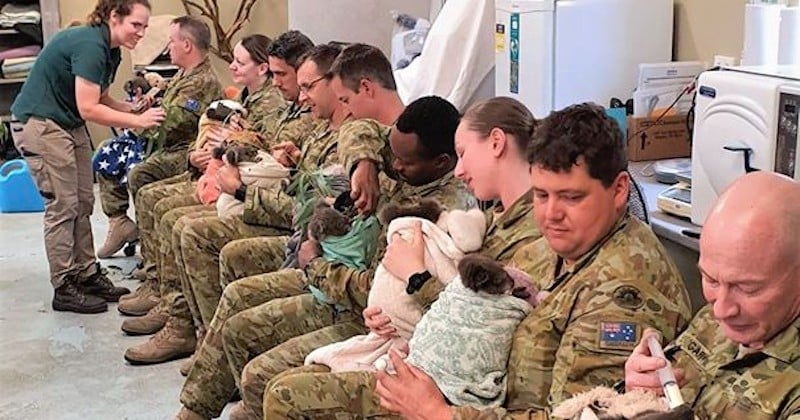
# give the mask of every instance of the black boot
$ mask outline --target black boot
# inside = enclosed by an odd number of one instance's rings
[[[108,278],[104,269],[101,268],[99,263],[96,263],[96,272],[82,281],[80,286],[86,294],[93,295],[101,298],[108,302],[118,302],[120,297],[131,292],[128,288],[114,286],[112,282]]]
[[[75,280],[71,278],[63,285],[55,289],[52,306],[55,311],[67,311],[88,314],[105,312],[107,309],[107,305],[104,299],[84,293],[82,289],[77,286]]]

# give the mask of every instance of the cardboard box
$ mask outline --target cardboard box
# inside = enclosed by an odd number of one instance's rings
[[[639,117],[628,117],[628,134],[627,153],[629,161],[638,161],[685,157],[689,157],[691,153],[691,145],[689,141],[689,134],[686,124],[686,115],[673,115],[664,117],[654,125],[655,118]]]

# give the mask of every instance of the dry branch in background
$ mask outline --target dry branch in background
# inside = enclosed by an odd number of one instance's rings
[[[202,0],[202,5],[200,0],[181,0],[181,1],[188,15],[199,15],[206,18],[211,22],[212,30],[216,36],[216,45],[211,45],[211,52],[227,62],[233,61],[233,39],[236,33],[240,31],[249,20],[251,11],[253,7],[258,0],[238,0],[238,7],[233,22],[226,28],[222,25],[220,13],[219,0]],[[233,0],[223,0],[226,7],[237,2]]]

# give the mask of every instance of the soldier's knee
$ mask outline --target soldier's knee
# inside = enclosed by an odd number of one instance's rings
[[[240,287],[237,281],[229,284],[224,287],[221,295],[220,302],[219,306],[228,308],[232,309],[236,309],[236,302],[242,302],[241,295]]]
[[[259,380],[254,363],[255,359],[248,362],[243,369],[241,373],[241,385],[243,389],[249,392],[253,391],[258,387],[254,386]],[[263,384],[262,386],[261,392],[263,392]]]
[[[314,395],[321,395],[315,391],[319,388],[310,379],[309,375],[301,374],[291,374],[287,375],[279,376],[268,381],[264,387],[262,399],[264,418],[275,418],[282,417],[289,413],[297,413],[308,406],[298,401],[299,396],[296,391],[306,392],[314,389]]]
[[[232,261],[236,261],[238,257],[241,253],[241,250],[236,241],[232,241],[223,246],[219,254],[220,266],[226,265]]]
[[[242,316],[241,313],[237,313],[229,318],[223,323],[221,331],[222,338],[225,348],[237,348],[241,347],[242,339],[246,330],[252,323],[250,320]]]
[[[174,229],[180,232],[182,242],[189,241],[195,243],[202,241],[202,232],[200,228],[201,227],[199,223],[186,217],[181,217],[175,222]]]
[[[135,198],[136,202],[141,203],[147,203],[148,207],[152,206],[152,203],[157,193],[153,183],[149,183],[139,188],[136,192]]]
[[[141,188],[149,182],[146,181],[150,178],[142,168],[141,166],[135,166],[128,172],[128,187],[131,192],[131,195],[135,197],[138,193]]]
[[[168,200],[164,199],[159,199],[153,207],[152,214],[160,220],[170,209],[170,204]]]

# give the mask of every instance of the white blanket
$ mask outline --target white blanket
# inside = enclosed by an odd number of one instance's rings
[[[243,162],[238,165],[242,182],[244,185],[262,188],[271,188],[276,190],[280,189],[289,178],[289,170],[268,153],[260,150],[257,155],[259,162]],[[241,216],[244,211],[244,203],[237,200],[232,195],[222,192],[216,203],[217,213],[220,218],[235,216]]]
[[[390,349],[395,349],[402,353],[422,316],[422,309],[411,296],[406,293],[407,280],[394,277],[380,264],[376,270],[367,305],[380,307],[385,315],[389,316],[397,332],[394,338],[386,339],[373,333],[354,337],[348,340],[319,348],[308,355],[304,364],[316,363],[329,366],[333,372],[376,370],[376,365],[384,365]],[[445,285],[458,275],[457,264],[465,253],[475,251],[480,248],[486,229],[486,219],[478,209],[465,212],[456,210],[445,213],[436,224],[416,217],[400,217],[391,222],[387,231],[387,242],[391,244],[397,232],[403,239],[410,241],[413,234],[412,225],[421,221],[425,248],[425,267],[437,279]],[[445,228],[453,231],[449,236]]]

